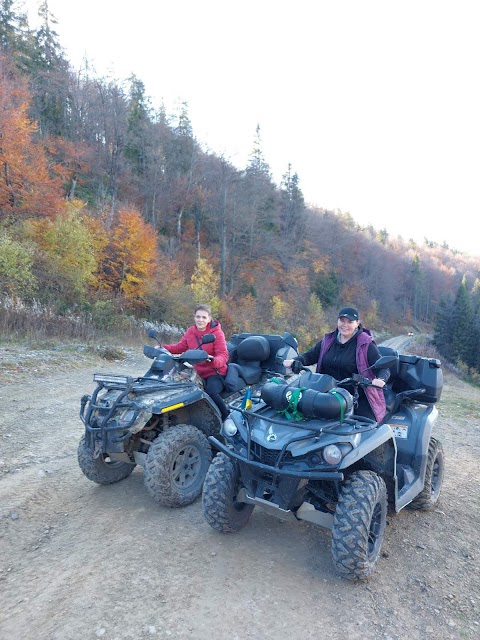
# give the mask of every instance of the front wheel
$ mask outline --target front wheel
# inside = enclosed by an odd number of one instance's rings
[[[94,449],[86,444],[85,436],[83,436],[79,443],[77,455],[80,468],[86,477],[93,482],[104,485],[118,482],[131,474],[136,465],[113,460],[105,453],[99,452],[97,456]]]
[[[438,501],[443,483],[444,473],[444,458],[443,447],[440,441],[434,438],[430,438],[424,484],[422,491],[409,505],[411,509],[427,511],[433,509],[436,505]]]
[[[212,458],[211,448],[205,435],[198,429],[191,425],[184,424],[172,427],[163,432],[154,440],[147,453],[144,471],[144,484],[148,493],[161,505],[169,507],[181,507],[192,503],[201,494],[203,482]]]
[[[254,505],[236,501],[236,497],[241,486],[240,475],[238,464],[223,453],[218,453],[210,466],[204,483],[202,499],[205,519],[211,527],[223,533],[237,532],[246,525],[254,508]]]
[[[374,571],[380,556],[380,550],[383,542],[387,515],[387,495],[385,483],[381,477],[370,471],[359,471],[353,473],[342,485],[335,513],[332,531],[332,556],[337,570],[351,580],[367,579]]]

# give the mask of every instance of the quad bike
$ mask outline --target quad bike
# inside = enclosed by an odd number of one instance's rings
[[[163,348],[144,345],[143,354],[154,361],[144,376],[136,377],[113,374],[94,374],[94,381],[97,385],[92,394],[81,398],[80,416],[86,429],[78,448],[78,460],[81,470],[88,479],[99,484],[115,483],[129,476],[137,464],[143,467],[145,489],[162,506],[178,507],[190,504],[201,494],[203,482],[213,455],[207,436],[219,434],[222,421],[219,409],[203,388],[203,381],[195,371],[194,365],[208,359],[208,353],[202,348],[188,350],[180,355],[173,355]],[[251,334],[242,334],[233,337],[228,344],[232,361],[230,367],[230,391],[223,393],[229,402],[240,396],[242,388],[260,383],[273,374],[284,373],[283,359],[297,355],[295,339],[290,334],[262,336]],[[202,345],[214,341],[215,335],[208,334],[203,337]],[[148,332],[149,337],[158,339],[153,329]]]
[[[371,369],[391,368],[391,377],[385,388],[387,414],[381,423],[354,414],[358,390],[372,384],[369,379],[359,373],[339,382],[327,375],[314,373],[302,366],[300,374],[288,381],[278,377],[267,382],[253,396],[252,409],[247,409],[241,398],[231,404],[232,412],[221,428],[222,441],[213,436],[208,439],[218,452],[211,464],[204,483],[202,500],[205,518],[214,529],[224,533],[236,532],[246,525],[256,505],[282,520],[305,521],[330,529],[333,561],[339,573],[353,580],[369,578],[377,566],[384,537],[388,507],[396,513],[408,505],[413,509],[431,510],[438,501],[444,474],[443,445],[431,434],[438,415],[436,405],[444,382],[439,360],[399,354],[392,349],[380,347],[382,355]]]

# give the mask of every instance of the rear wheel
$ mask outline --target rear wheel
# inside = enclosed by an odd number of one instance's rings
[[[202,499],[205,518],[211,527],[223,533],[237,532],[247,524],[253,510],[255,506],[242,502],[238,502],[236,498],[241,486],[240,474],[238,464],[223,453],[219,453],[211,464],[204,483]]]
[[[332,556],[337,570],[351,580],[366,579],[374,572],[379,558],[385,530],[387,511],[387,495],[385,483],[381,477],[370,471],[359,471],[352,474],[343,484],[341,490],[335,513],[332,531]]]
[[[198,429],[192,425],[182,424],[168,429],[162,433],[154,440],[147,453],[144,471],[144,482],[147,492],[161,505],[169,507],[180,507],[190,504],[201,494],[203,482],[212,458],[211,448],[205,435]]]
[[[80,468],[86,477],[90,480],[99,484],[110,484],[118,482],[131,474],[136,465],[112,460],[107,454],[100,452],[97,455],[93,448],[86,444],[85,436],[83,436],[79,443],[77,455]]]
[[[430,438],[424,485],[422,492],[409,504],[411,509],[428,511],[434,508],[438,501],[443,483],[444,473],[444,458],[443,447],[440,441],[434,438]]]

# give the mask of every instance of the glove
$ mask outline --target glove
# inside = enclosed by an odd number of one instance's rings
[[[291,367],[293,373],[297,374],[300,373],[301,370],[303,366],[301,362],[298,360],[293,360]]]

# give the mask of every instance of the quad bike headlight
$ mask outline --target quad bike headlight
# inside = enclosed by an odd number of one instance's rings
[[[237,428],[232,418],[227,418],[223,423],[222,427],[222,431],[224,435],[232,437],[233,436],[238,432]]]
[[[326,446],[323,450],[322,454],[325,461],[326,462],[331,465],[335,465],[339,463],[342,458],[342,453],[339,447],[334,444]]]

